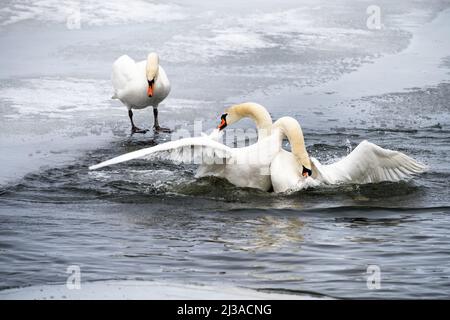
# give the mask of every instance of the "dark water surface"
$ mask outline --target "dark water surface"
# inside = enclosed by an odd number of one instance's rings
[[[42,9],[42,2],[29,1],[32,18],[21,19],[12,1],[3,5],[17,14],[0,15],[0,45],[5,49],[0,55],[0,164],[0,289],[66,282],[68,265],[80,265],[83,281],[122,279],[165,280],[177,283],[224,284],[296,294],[307,293],[342,298],[450,298],[450,209],[449,192],[450,110],[449,41],[439,35],[448,33],[449,1],[382,3],[384,29],[376,31],[366,29],[366,7],[372,3],[349,1],[334,5],[320,1],[314,9],[309,2],[283,1],[275,11],[268,3],[256,9],[250,4],[232,3],[226,8],[212,7],[205,1],[193,1],[188,5],[174,1],[166,6],[135,0],[128,5],[143,10],[160,10],[160,18],[135,16],[131,8],[127,14],[102,16],[102,12],[121,11],[115,0],[98,6],[106,9],[91,12],[78,30],[67,30],[57,14]],[[324,186],[281,195],[236,187],[219,178],[194,178],[196,166],[160,160],[148,161],[138,160],[89,173],[87,166],[130,151],[170,140],[168,135],[129,136],[129,125],[125,109],[110,98],[112,90],[108,79],[112,60],[123,53],[142,58],[150,50],[157,50],[174,89],[160,111],[162,124],[193,131],[195,121],[201,121],[205,131],[215,126],[225,105],[250,99],[265,105],[275,119],[288,114],[301,122],[309,153],[324,163],[342,158],[363,139],[407,154],[430,167],[427,172],[410,181],[361,185]],[[381,289],[367,289],[367,266],[378,265],[381,271]],[[151,110],[136,112],[137,121],[145,127],[151,125]],[[435,42],[433,53],[419,43],[428,38]],[[243,121],[238,127],[252,127],[251,122]],[[408,54],[417,58],[417,64],[408,61]],[[29,29],[38,30],[30,39]],[[373,81],[381,76],[385,81]]]

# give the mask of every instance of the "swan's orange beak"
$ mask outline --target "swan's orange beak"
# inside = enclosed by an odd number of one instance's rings
[[[152,97],[153,95],[153,82],[149,82],[148,88],[147,89],[147,93],[148,97]]]
[[[218,127],[219,130],[221,130],[226,127],[227,124],[226,123],[225,119],[223,118],[222,117],[221,122]]]

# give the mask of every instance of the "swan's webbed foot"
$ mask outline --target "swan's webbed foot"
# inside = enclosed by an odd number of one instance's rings
[[[148,132],[150,130],[146,129],[141,129],[135,126],[133,126],[131,130],[132,135],[133,134],[136,133],[140,133],[144,134]]]
[[[149,130],[147,129],[141,129],[136,126],[135,125],[133,119],[133,113],[131,109],[129,109],[128,113],[130,120],[132,128],[131,129],[131,134],[138,133],[146,134],[145,133]]]
[[[170,133],[173,131],[168,128],[161,127],[159,126],[158,115],[158,110],[157,106],[154,106],[153,109],[154,120],[154,124],[153,129],[155,133]]]
[[[172,131],[171,129],[167,128],[161,127],[158,125],[159,126],[154,126],[153,129],[156,133],[171,133]]]

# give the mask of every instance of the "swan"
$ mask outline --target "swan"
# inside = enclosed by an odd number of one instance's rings
[[[291,117],[282,117],[273,124],[269,116],[256,119],[258,130],[258,139],[263,139],[268,136],[272,137],[273,147],[268,157],[273,160],[270,164],[270,179],[274,192],[278,193],[301,188],[308,185],[349,183],[358,184],[374,183],[385,181],[390,181],[394,182],[407,179],[414,175],[424,171],[426,167],[408,156],[400,152],[382,148],[366,140],[362,141],[348,156],[332,164],[323,165],[316,159],[308,155],[306,148],[302,129],[298,121]],[[240,106],[234,111],[232,106],[221,117],[220,130],[238,121],[244,117],[240,112],[245,104]],[[291,152],[282,149],[281,143],[285,136],[291,145]],[[260,115],[268,114],[264,107],[259,105],[259,110],[253,114]],[[264,171],[266,163],[260,168]],[[265,152],[268,148],[259,151]],[[255,120],[254,116],[249,117]],[[309,184],[305,184],[308,179]]]
[[[217,129],[209,136],[186,138],[131,152],[89,167],[92,170],[138,158],[147,158],[153,155],[158,155],[178,161],[182,160],[190,162],[199,160],[192,160],[200,154],[200,164],[195,177],[216,176],[224,178],[236,186],[255,188],[266,191],[270,190],[272,186],[270,175],[270,165],[274,157],[282,148],[282,142],[285,135],[294,142],[295,137],[289,136],[290,121],[287,117],[279,119],[276,123],[272,125],[272,119],[266,109],[257,103],[244,103],[229,107],[221,117],[221,122]],[[254,119],[258,132],[258,138],[257,142],[249,146],[238,148],[231,148],[217,141],[218,133],[228,126],[246,117]],[[192,155],[191,149],[191,147],[195,148]]]
[[[132,133],[144,133],[148,131],[135,126],[133,119],[133,113],[132,109],[142,109],[151,106],[153,107],[154,123],[153,129],[157,132],[170,132],[170,129],[159,127],[158,114],[158,106],[168,95],[170,91],[170,83],[164,70],[159,64],[159,56],[155,53],[150,53],[145,61],[136,62],[127,55],[123,55],[116,60],[113,64],[112,73],[111,77],[114,90],[114,94],[111,98],[120,100],[128,109],[128,113],[131,123],[132,129]]]
[[[407,179],[416,174],[424,172],[425,166],[406,155],[400,152],[382,148],[366,140],[362,141],[350,154],[338,161],[324,166],[316,159],[308,155],[305,146],[303,133],[300,124],[291,122],[289,127],[290,133],[287,137],[295,137],[289,140],[293,152],[282,150],[273,158],[270,168],[270,173],[272,185],[275,192],[295,191],[311,185],[326,184],[330,185],[343,183],[362,184],[389,181],[394,182]]]

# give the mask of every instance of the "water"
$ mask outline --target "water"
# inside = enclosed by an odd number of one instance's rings
[[[383,29],[370,31],[366,26],[368,3],[352,1],[342,3],[283,1],[274,9],[271,3],[231,2],[225,6],[202,1],[158,3],[136,0],[129,2],[125,11],[119,1],[81,2],[80,29],[67,29],[65,18],[78,9],[57,1],[4,1],[0,10],[0,162],[0,289],[66,282],[68,265],[80,265],[83,281],[130,279],[240,286],[268,291],[345,298],[449,298],[450,287],[449,186],[450,169],[448,162],[450,139],[449,103],[450,93],[448,24],[450,3],[446,1],[421,2],[381,1]],[[158,51],[173,88],[168,100],[160,107],[161,124],[174,128],[187,128],[193,132],[194,122],[201,120],[205,132],[218,124],[221,111],[231,103],[253,100],[265,105],[275,119],[285,115],[295,116],[302,124],[309,153],[324,162],[338,160],[364,139],[390,149],[401,151],[428,165],[430,170],[408,182],[319,187],[283,195],[238,188],[218,178],[194,179],[196,165],[180,165],[161,160],[136,161],[89,173],[88,166],[123,153],[170,140],[168,135],[129,136],[129,124],[124,107],[109,99],[112,91],[109,79],[111,61],[123,53],[141,59],[150,50]],[[371,264],[381,268],[381,289],[368,290],[366,269]],[[138,126],[151,126],[151,110],[134,112]],[[252,122],[244,121],[236,127],[248,128]]]

